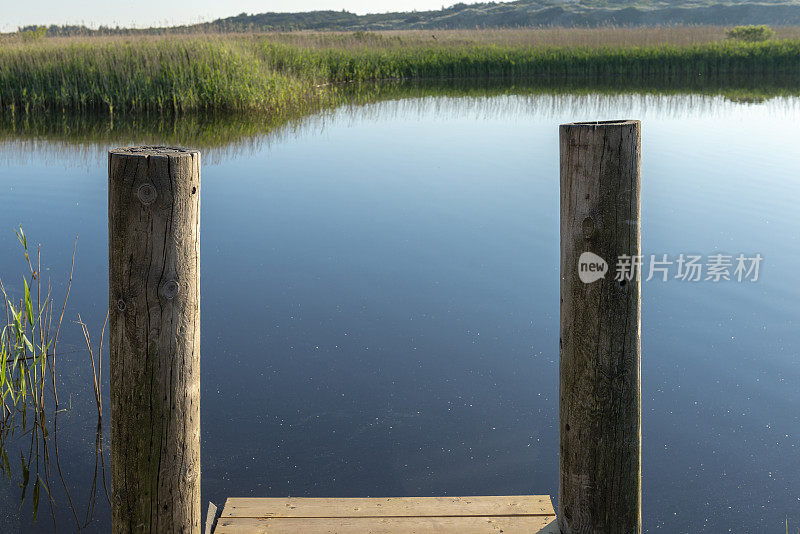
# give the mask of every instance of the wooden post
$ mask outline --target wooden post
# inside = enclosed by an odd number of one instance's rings
[[[115,533],[201,533],[200,474],[200,315],[199,301],[200,155],[197,151],[156,147],[113,149],[109,154],[109,218],[111,417],[112,526]]]
[[[640,197],[640,121],[611,121],[568,124],[560,126],[561,239],[560,334],[560,440],[558,522],[562,533],[612,533],[629,534],[641,532],[641,475],[640,282],[638,276],[628,279],[633,270],[626,268],[623,279],[617,279],[619,259],[634,266],[641,253]],[[603,272],[603,260],[608,263]]]

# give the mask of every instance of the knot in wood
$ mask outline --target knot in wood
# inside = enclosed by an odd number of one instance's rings
[[[126,304],[124,300],[123,299],[119,299],[117,303],[117,307],[120,312],[125,311],[126,307]]]
[[[173,280],[168,280],[162,285],[161,289],[161,293],[163,297],[169,300],[173,299],[177,295],[179,287],[177,281]]]
[[[155,186],[149,183],[145,183],[138,188],[137,195],[140,201],[145,205],[149,205],[155,200],[157,196],[157,192]]]

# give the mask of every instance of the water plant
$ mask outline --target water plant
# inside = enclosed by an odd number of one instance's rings
[[[57,394],[54,376],[54,353],[63,314],[53,323],[54,302],[51,296],[49,283],[42,296],[41,269],[41,255],[37,247],[36,257],[32,259],[25,233],[20,226],[16,235],[22,247],[28,271],[22,278],[23,295],[16,301],[8,297],[5,286],[0,279],[0,288],[6,309],[6,323],[0,332],[0,421],[0,468],[10,480],[13,474],[5,443],[17,433],[30,433],[30,448],[27,456],[20,450],[22,505],[33,473],[32,503],[35,523],[42,488],[50,495],[50,472],[47,468],[46,442],[48,435],[46,403],[49,399],[47,386],[51,385],[50,393],[57,404]],[[44,454],[40,455],[40,445],[44,445]],[[40,470],[40,456],[44,461]]]
[[[102,329],[100,345],[94,352],[87,326],[77,317],[89,354],[93,376],[94,398],[97,408],[96,462],[95,479],[85,517],[81,520],[75,507],[62,469],[58,451],[58,414],[64,409],[59,406],[56,376],[56,349],[72,282],[74,267],[74,251],[63,304],[57,309],[50,281],[44,284],[42,278],[41,249],[37,247],[35,253],[29,248],[27,236],[21,227],[16,232],[25,259],[26,271],[22,278],[22,294],[17,298],[10,297],[5,285],[0,278],[0,291],[5,305],[6,321],[0,332],[0,471],[8,481],[16,480],[20,490],[20,509],[25,502],[29,489],[34,524],[37,520],[41,495],[46,495],[55,526],[54,505],[54,481],[59,480],[74,517],[77,531],[91,523],[97,494],[98,465],[105,488],[105,474],[102,447],[102,402],[100,386],[102,379]],[[9,450],[23,438],[28,439],[19,450],[19,470],[13,467]]]

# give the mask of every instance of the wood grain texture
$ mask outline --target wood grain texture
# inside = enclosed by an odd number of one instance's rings
[[[473,516],[474,517],[373,518],[220,518],[214,534],[488,534],[493,533],[516,534],[558,534],[557,524],[554,516],[487,517]]]
[[[335,517],[376,517],[399,516],[421,517],[432,516],[480,516],[555,515],[549,496],[474,496],[472,497],[409,497],[377,498],[228,498],[222,513],[222,518],[235,517],[253,517],[257,518],[274,517],[294,518]]]
[[[560,415],[560,438],[558,518],[562,533],[641,533],[640,281],[615,281],[616,259],[623,255],[636,256],[641,254],[640,197],[641,181],[640,121],[614,121],[610,122],[566,124],[560,127],[561,208]],[[581,253],[589,251],[608,261],[609,270],[604,279],[584,284],[579,278],[578,266]]]
[[[159,147],[115,149],[109,153],[109,215],[111,415],[112,527],[114,533],[199,533],[201,529],[200,483],[200,296],[199,292],[200,158],[199,152]]]

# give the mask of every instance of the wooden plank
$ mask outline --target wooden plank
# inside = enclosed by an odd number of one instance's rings
[[[216,516],[218,510],[215,504],[209,501],[206,518],[205,529],[205,534],[213,534],[213,526]]]
[[[556,515],[549,496],[486,496],[464,497],[408,497],[386,498],[228,498],[221,517],[252,517],[257,518],[280,517],[291,518],[308,517],[391,517],[479,516]]]
[[[443,534],[485,534],[489,533],[520,534],[559,534],[555,516],[481,517],[426,517],[422,518],[406,517],[374,518],[220,518],[214,534],[400,534],[426,534],[430,533]]]

